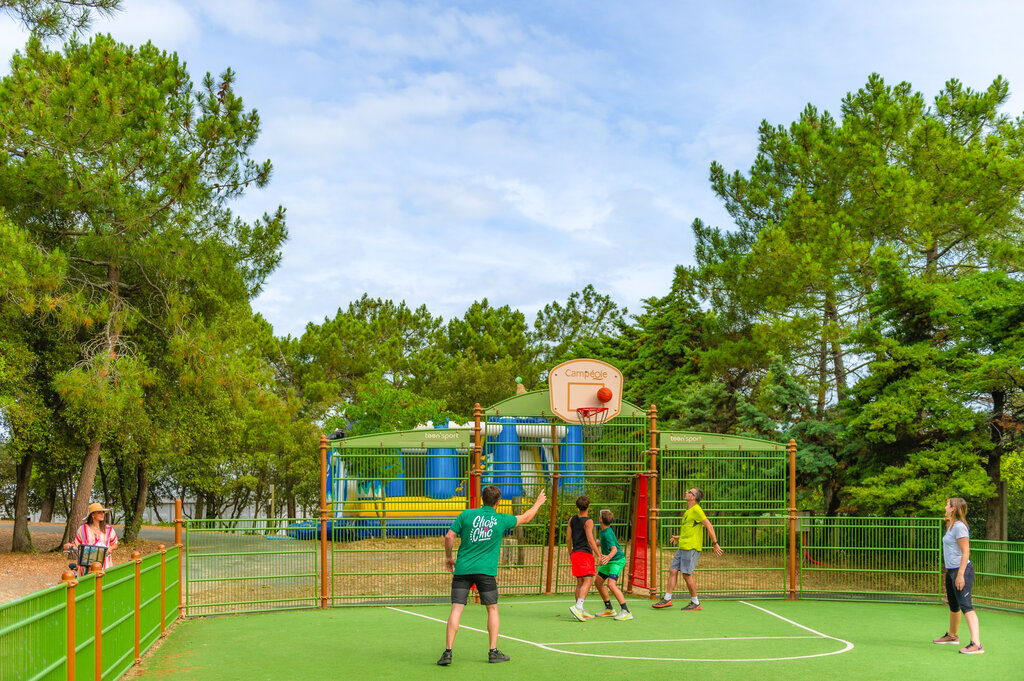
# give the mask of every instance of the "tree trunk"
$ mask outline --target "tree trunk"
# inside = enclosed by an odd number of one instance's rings
[[[995,391],[991,393],[993,406],[990,421],[990,437],[995,446],[989,453],[986,468],[988,475],[996,490],[996,496],[987,500],[986,529],[986,540],[1006,541],[1008,529],[1003,521],[1006,516],[1004,510],[1008,502],[1007,486],[1002,484],[1001,473],[1001,457],[1004,449],[1003,440],[1003,425],[1005,401],[1005,393],[1001,391]]]
[[[822,312],[822,324],[819,354],[818,379],[818,390],[816,408],[816,415],[819,420],[824,416],[827,398],[827,328],[828,318],[827,311]]]
[[[290,488],[289,489],[287,495],[287,511],[288,517],[293,519],[297,517],[296,513],[297,513],[295,497]]]
[[[148,475],[143,461],[139,461],[136,470],[137,486],[135,498],[130,518],[126,517],[124,536],[124,541],[135,541],[138,537],[139,531],[146,506],[148,491]]]
[[[195,496],[196,501],[194,505],[192,519],[203,519],[205,507],[204,500],[204,496],[202,492],[197,490]]]
[[[103,503],[106,508],[111,508],[115,507],[111,503],[108,482],[102,457],[99,458],[98,465],[98,471],[100,475]],[[109,513],[107,519],[108,524],[114,522],[113,513]],[[120,474],[120,467],[115,460],[115,465],[119,470],[119,481],[122,477]],[[122,503],[122,508],[128,509],[126,504]]]
[[[847,378],[841,344],[838,340],[836,336],[839,330],[839,314],[835,304],[834,298],[830,296],[828,302],[828,308],[827,310],[830,323],[835,325],[834,333],[830,334],[832,358],[837,396],[837,402],[841,402],[845,397],[847,393]]]
[[[28,493],[31,481],[31,475],[33,463],[33,455],[29,452],[25,452],[16,467],[16,488],[14,504],[15,517],[11,550],[13,552],[32,552],[33,548],[28,528]]]
[[[100,456],[101,442],[98,438],[90,442],[82,465],[81,472],[73,502],[69,511],[63,538],[61,544],[70,542],[82,521],[89,505]]]
[[[54,508],[56,501],[56,481],[49,481],[46,485],[40,515],[40,522],[52,522]]]

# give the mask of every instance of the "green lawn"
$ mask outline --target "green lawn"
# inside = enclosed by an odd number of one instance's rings
[[[443,647],[447,605],[298,611],[189,620],[176,624],[164,643],[135,672],[140,677],[207,680],[411,679],[432,678],[479,680],[482,673],[505,679],[563,681],[568,674],[653,681],[661,679],[676,681],[692,673],[719,681],[824,681],[829,679],[923,681],[952,677],[1004,679],[1024,669],[1024,617],[1015,613],[979,612],[986,655],[958,655],[956,646],[937,646],[929,642],[947,628],[948,612],[944,606],[805,601],[703,601],[703,611],[651,610],[648,600],[633,602],[634,621],[622,622],[602,618],[580,624],[568,613],[569,599],[503,599],[500,648],[512,657],[510,664],[488,665],[485,608],[468,605],[454,651],[454,665],[444,669],[434,664]],[[599,602],[593,597],[587,603],[592,609]]]

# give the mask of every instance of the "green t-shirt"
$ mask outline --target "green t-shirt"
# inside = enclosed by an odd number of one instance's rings
[[[449,528],[461,538],[454,573],[458,575],[476,574],[496,576],[502,539],[506,531],[517,526],[517,519],[514,515],[499,513],[492,507],[486,505],[480,508],[463,510],[456,518]]]
[[[679,540],[678,549],[702,551],[703,543],[703,522],[707,517],[698,503],[691,507],[683,514]]]
[[[610,559],[607,565],[612,565],[625,564],[626,558],[625,553],[621,546],[618,542],[612,527],[602,528],[600,535],[600,545],[602,554],[607,555],[611,552],[612,547],[618,548],[615,556]]]

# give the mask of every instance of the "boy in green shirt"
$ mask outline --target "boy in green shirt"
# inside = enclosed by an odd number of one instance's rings
[[[703,530],[706,529],[712,540],[712,544],[715,555],[721,556],[723,552],[719,544],[713,527],[699,504],[703,499],[703,492],[698,488],[691,488],[684,494],[688,507],[682,518],[681,531],[678,537],[678,549],[674,557],[670,568],[666,591],[663,597],[651,606],[655,608],[667,608],[672,606],[672,594],[678,576],[681,572],[692,599],[681,609],[687,611],[698,611],[702,609],[697,594],[697,590],[693,576],[703,545]]]
[[[546,499],[544,491],[540,491],[533,505],[522,515],[498,513],[495,509],[501,497],[501,491],[497,486],[489,485],[481,490],[482,508],[464,510],[454,520],[444,538],[445,568],[453,574],[451,589],[451,609],[446,628],[446,648],[437,664],[445,667],[452,663],[452,649],[462,612],[468,601],[469,591],[475,583],[482,602],[487,610],[487,624],[490,646],[488,661],[492,664],[509,661],[509,657],[496,649],[499,627],[497,573],[501,544],[505,532],[521,524],[531,522]],[[457,561],[452,555],[456,536],[461,538]]]
[[[597,568],[596,586],[605,605],[605,610],[595,614],[599,617],[614,616],[614,620],[631,620],[633,617],[626,604],[624,596],[617,584],[618,579],[625,569],[626,561],[625,554],[618,542],[611,525],[614,521],[614,516],[611,510],[601,510],[599,515],[601,524],[600,539],[600,549],[607,562]],[[609,588],[621,607],[619,613],[615,614],[611,607]]]

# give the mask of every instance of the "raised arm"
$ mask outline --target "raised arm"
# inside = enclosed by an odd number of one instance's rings
[[[517,526],[523,524],[531,522],[534,518],[542,505],[546,502],[546,494],[542,489],[538,495],[533,504],[527,511],[520,515],[516,516],[517,522]]]

